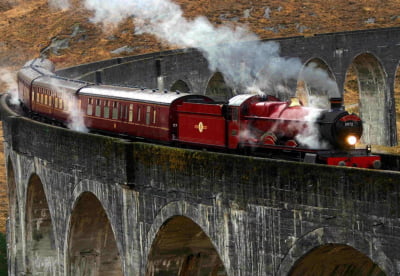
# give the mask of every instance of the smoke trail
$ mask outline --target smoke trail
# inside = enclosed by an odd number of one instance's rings
[[[320,117],[322,110],[320,109],[310,109],[311,111],[304,119],[307,123],[307,127],[300,133],[295,137],[296,140],[300,142],[301,146],[306,146],[307,148],[316,149],[328,149],[330,146],[328,142],[323,140],[321,140],[320,133],[318,127],[316,123],[317,119]]]
[[[10,104],[17,105],[19,104],[18,95],[18,88],[16,80],[16,73],[4,68],[0,68],[0,84],[4,84],[6,91],[3,91],[9,93],[11,96]],[[0,91],[0,92],[4,92],[2,91]]]
[[[61,83],[57,79],[53,78],[49,81],[53,91],[57,91],[59,96],[60,94],[65,105],[68,116],[68,120],[67,127],[73,130],[83,132],[89,132],[84,122],[84,115],[79,105],[79,103],[75,96],[70,93],[63,88]]]
[[[68,128],[73,130],[87,133],[89,131],[86,126],[84,122],[84,115],[82,111],[79,106],[79,104],[76,98],[74,97],[73,97],[68,99],[64,99],[65,104],[66,103],[69,116],[68,124]],[[63,95],[65,94],[64,92]]]
[[[50,7],[53,8],[57,9],[66,10],[70,8],[71,6],[69,0],[50,0],[49,3],[50,3]]]
[[[183,12],[179,6],[169,0],[117,0],[113,1],[93,0],[84,0],[84,4],[87,9],[94,11],[93,22],[102,24],[106,27],[114,26],[128,18],[133,18],[137,34],[146,33],[153,34],[165,42],[182,47],[191,47],[199,49],[207,59],[211,71],[220,71],[224,76],[226,83],[237,91],[243,91],[250,86],[256,86],[263,90],[273,91],[277,95],[287,97],[287,94],[293,94],[287,87],[295,87],[301,70],[303,66],[300,60],[296,58],[281,58],[279,44],[275,42],[261,42],[258,36],[243,26],[213,26],[207,18],[200,16],[193,20],[189,20],[183,17]],[[331,87],[323,87],[324,83],[329,82],[330,78],[317,73],[314,77],[311,76],[313,71],[323,71],[311,66],[304,74],[308,84],[313,86],[315,76],[319,75],[316,85],[326,91],[331,91]],[[50,0],[54,4],[61,4],[67,0]]]

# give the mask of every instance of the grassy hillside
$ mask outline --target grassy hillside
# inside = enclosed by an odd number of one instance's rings
[[[166,49],[172,47],[161,43],[151,35],[134,35],[132,22],[128,20],[122,24],[112,33],[104,33],[100,27],[88,22],[92,14],[82,8],[79,1],[74,1],[72,9],[65,11],[51,9],[46,0],[3,0],[0,4],[0,64],[8,66],[21,63],[38,55],[40,51],[53,44],[68,38],[68,44],[65,49],[55,52],[48,50],[47,54],[60,67],[109,58],[113,57],[112,51],[127,45],[133,52],[121,53],[117,55],[126,55],[139,54]],[[311,1],[295,0],[260,0],[256,1],[242,0],[176,0],[183,10],[186,17],[193,18],[200,15],[204,15],[216,25],[223,24],[245,24],[262,38],[268,38],[331,32],[361,29],[386,27],[400,25],[400,16],[398,12],[400,5],[397,0],[387,0],[383,6],[381,1],[375,0],[359,0],[355,1],[341,0],[315,0]]]

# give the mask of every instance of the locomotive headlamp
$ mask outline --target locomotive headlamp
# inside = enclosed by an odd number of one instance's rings
[[[352,135],[351,135],[347,137],[346,140],[347,143],[352,146],[356,144],[357,142],[357,137]]]

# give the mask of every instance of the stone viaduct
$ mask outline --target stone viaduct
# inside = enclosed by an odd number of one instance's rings
[[[0,110],[3,123],[10,206],[10,218],[8,222],[9,275],[321,275],[400,275],[400,173],[393,171],[379,171],[318,165],[174,148],[73,131],[33,121],[17,114],[9,107],[5,95],[1,100]],[[298,56],[306,63],[314,61],[330,70],[341,92],[348,68],[351,64],[357,69],[360,88],[360,100],[364,105],[373,100],[371,107],[383,126],[376,142],[389,145],[396,142],[394,111],[394,81],[400,54],[397,50],[400,28],[291,38],[280,40],[283,55]],[[206,62],[199,52],[189,49],[116,59],[60,70],[58,74],[65,77],[115,84],[173,88],[207,92],[225,88],[221,76],[209,70]]]

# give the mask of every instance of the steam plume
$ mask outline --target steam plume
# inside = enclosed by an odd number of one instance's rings
[[[70,4],[69,0],[50,0],[49,2],[51,7],[54,8],[64,10],[66,10],[70,8]]]
[[[88,130],[85,125],[84,121],[84,117],[82,113],[81,109],[76,98],[74,97],[70,97],[70,93],[64,89],[57,79],[53,78],[52,78],[50,83],[52,87],[52,90],[60,92],[57,94],[61,95],[68,114],[68,120],[67,127],[70,129],[77,131],[84,132],[88,132]]]
[[[0,91],[1,92],[6,92],[10,94],[11,95],[11,99],[10,103],[14,105],[20,104],[19,103],[18,98],[17,85],[16,78],[15,80],[16,73],[4,68],[0,68],[0,84],[3,82],[6,88],[6,91]]]
[[[137,34],[144,33],[153,34],[165,42],[182,47],[193,47],[199,49],[208,60],[210,70],[219,71],[223,74],[227,83],[237,91],[243,91],[249,86],[257,87],[263,90],[273,91],[280,96],[288,97],[282,93],[294,94],[286,89],[296,83],[303,66],[300,60],[296,58],[281,58],[279,44],[275,42],[262,42],[257,35],[251,32],[245,26],[222,26],[216,27],[211,24],[207,18],[201,16],[191,20],[184,18],[180,6],[168,0],[116,0],[112,1],[94,0],[84,0],[84,4],[87,9],[94,11],[93,22],[102,24],[106,27],[114,26],[128,18],[133,18]],[[319,69],[314,66],[308,66],[303,75],[308,84],[313,86],[315,81],[316,88],[332,93],[336,93],[331,84],[337,85],[326,75],[322,74],[323,70]],[[68,0],[50,0],[54,4],[60,5]]]

